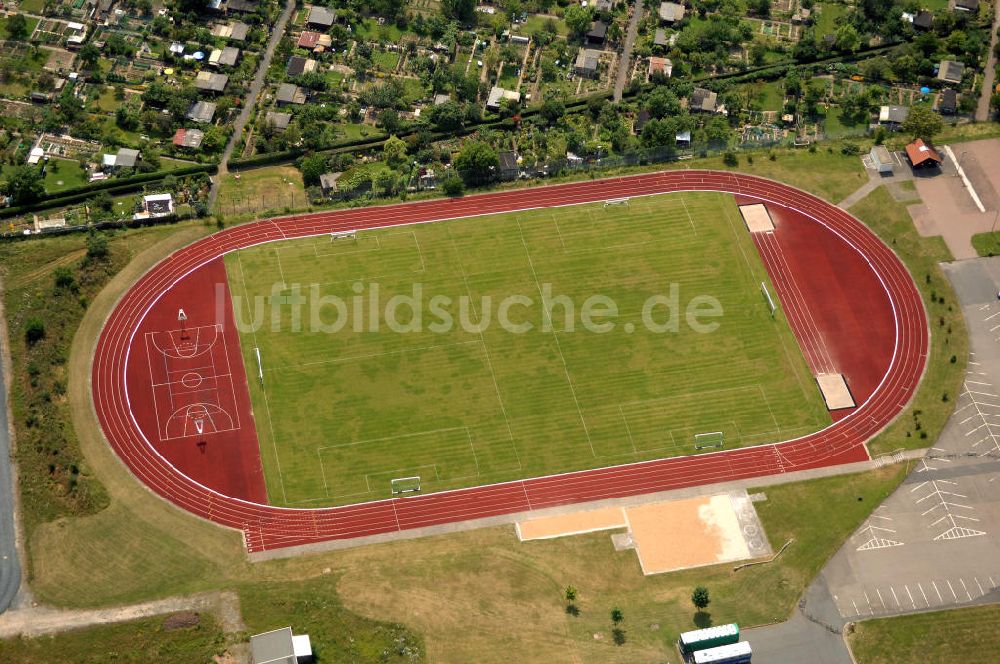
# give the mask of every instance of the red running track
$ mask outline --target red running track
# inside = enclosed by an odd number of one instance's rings
[[[911,399],[925,368],[930,332],[919,292],[897,256],[857,219],[821,199],[782,183],[743,174],[691,170],[657,173],[426,202],[321,213],[252,223],[227,229],[177,251],[150,270],[123,296],[109,317],[95,349],[91,384],[97,415],[108,441],[138,479],[160,496],[200,517],[243,531],[250,552],[336,539],[352,538],[599,499],[614,498],[840,464],[869,458],[864,443],[892,421]],[[878,277],[890,304],[895,331],[892,357],[874,392],[858,408],[820,432],[776,444],[616,466],[400,499],[393,499],[334,508],[298,509],[277,507],[223,495],[179,472],[148,443],[129,408],[126,371],[130,346],[141,341],[134,334],[155,302],[190,272],[226,253],[260,243],[345,230],[365,229],[677,191],[716,191],[757,198],[771,205],[792,208],[828,228],[856,250]]]

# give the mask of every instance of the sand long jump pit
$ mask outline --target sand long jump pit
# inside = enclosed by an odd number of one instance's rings
[[[635,549],[644,575],[656,574],[767,556],[772,552],[751,500],[745,490],[730,493],[619,507],[606,507],[538,518],[516,523],[516,530],[521,541],[556,538],[600,531],[615,531],[611,537],[616,551]]]

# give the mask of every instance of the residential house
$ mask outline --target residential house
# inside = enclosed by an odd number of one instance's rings
[[[265,122],[273,128],[276,132],[280,133],[285,131],[290,123],[292,116],[290,113],[274,111],[268,111],[265,117]]]
[[[131,168],[135,168],[137,163],[140,159],[140,151],[128,148],[120,148],[116,155],[105,154],[103,158],[102,164],[106,170],[118,170]]]
[[[174,146],[193,149],[199,149],[205,135],[202,130],[191,128],[179,128],[175,133],[172,140]]]
[[[597,45],[601,45],[605,43],[607,35],[608,25],[602,21],[594,21],[591,25],[591,29],[586,33],[585,37],[588,44]]]
[[[338,192],[338,188],[337,182],[342,175],[342,172],[329,172],[321,174],[320,178],[320,186],[324,196],[329,196]]]
[[[213,49],[209,58],[209,65],[216,67],[232,67],[236,65],[240,54],[240,49],[235,47],[227,46],[222,49]]]
[[[939,165],[943,162],[943,158],[930,146],[925,143],[922,139],[919,138],[906,146],[906,154],[913,168],[931,168]]]
[[[299,105],[304,104],[306,100],[306,96],[304,91],[296,85],[288,83],[284,83],[278,86],[276,100],[278,105],[294,104]]]
[[[954,11],[974,12],[978,12],[980,3],[980,0],[952,0],[949,4],[950,8]]]
[[[904,122],[908,116],[909,111],[909,107],[894,105],[885,105],[880,107],[879,118],[879,124],[896,128]]]
[[[210,92],[216,94],[220,94],[224,91],[228,81],[228,75],[224,74],[210,72],[203,70],[198,73],[193,84],[199,91]]]
[[[521,95],[520,91],[512,91],[501,88],[495,85],[490,91],[486,105],[486,109],[494,112],[499,111],[502,100],[509,100],[520,103]]]
[[[196,101],[189,109],[185,117],[195,122],[202,123],[212,123],[217,106],[214,102]]]
[[[715,113],[717,109],[718,96],[716,92],[701,88],[695,87],[689,99],[689,110],[692,112],[702,112]]]
[[[647,76],[651,79],[655,76],[663,76],[667,78],[671,77],[672,73],[672,61],[668,58],[655,56],[651,56],[648,63]]]
[[[599,68],[601,55],[601,51],[590,49],[580,49],[575,60],[573,71],[578,75],[590,78],[598,78],[599,74]]]
[[[216,24],[213,28],[212,32],[213,36],[221,37],[233,41],[237,41],[241,42],[246,40],[250,26],[242,22],[236,21],[225,24]]]
[[[933,26],[933,13],[926,10],[921,10],[915,14],[912,22],[915,28],[923,30],[930,30]]]
[[[499,162],[498,177],[502,180],[507,181],[516,179],[518,177],[520,170],[516,153],[509,151],[502,151],[498,153]]]
[[[309,59],[298,56],[291,56],[287,62],[286,73],[289,76],[297,76],[314,71],[317,65],[317,61],[310,58]]]
[[[306,22],[306,26],[313,29],[325,32],[335,23],[336,18],[335,14],[325,7],[319,6],[313,6],[310,10]]]
[[[259,2],[256,0],[226,0],[226,11],[229,13],[250,14],[256,12],[259,6]]]
[[[309,50],[313,50],[318,45],[321,34],[319,32],[311,31],[303,31],[300,35],[297,41],[297,47]]]
[[[251,636],[250,642],[251,656],[251,664],[307,664],[313,660],[313,655],[309,635],[294,635],[290,626],[289,627]]]
[[[661,2],[659,9],[659,20],[665,23],[671,24],[683,20],[685,13],[685,9],[684,5],[673,2]]]
[[[937,101],[937,109],[940,113],[950,115],[955,114],[958,109],[958,96],[956,91],[950,88],[942,91],[939,95]]]
[[[143,211],[135,215],[135,219],[148,218],[152,218],[168,216],[174,212],[174,205],[171,193],[162,193],[160,194],[153,194],[144,196],[142,205]]]
[[[950,60],[942,60],[939,65],[937,79],[948,83],[957,84],[961,83],[965,67],[964,63]]]

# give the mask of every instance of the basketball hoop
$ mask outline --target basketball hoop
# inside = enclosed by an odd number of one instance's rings
[[[203,432],[204,428],[204,420],[200,418],[194,420],[194,424],[197,432],[200,436]]]
[[[183,340],[188,338],[186,331],[186,327],[187,315],[182,307],[178,309],[177,319],[181,325],[181,333],[180,338]]]

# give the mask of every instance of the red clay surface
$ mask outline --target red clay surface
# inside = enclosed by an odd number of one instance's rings
[[[874,393],[892,358],[895,338],[895,324],[890,300],[876,273],[869,266],[865,258],[825,226],[816,223],[800,211],[776,205],[766,205],[776,227],[774,233],[754,233],[754,241],[776,288],[784,311],[813,373],[842,373],[856,404],[862,404]],[[831,415],[835,422],[857,409],[832,410]]]
[[[136,326],[126,371],[131,412],[152,448],[182,474],[225,495],[253,502],[267,503],[267,497],[243,360],[231,308],[215,307],[215,288],[223,288],[223,301],[230,302],[226,270],[222,258],[215,258],[190,273],[178,287],[168,289]],[[197,341],[199,328],[220,326],[221,333],[207,350],[185,361],[165,356],[161,348]],[[190,407],[205,403],[213,412],[202,418],[185,417]],[[187,317],[184,335],[176,315],[182,307]],[[194,424],[194,419],[202,419],[203,435],[199,435]],[[203,376],[202,381],[188,380],[189,389],[185,389],[184,377]]]
[[[223,231],[176,252],[149,271],[124,296],[112,312],[95,349],[92,382],[96,412],[108,441],[136,476],[160,496],[201,517],[243,531],[250,552],[337,539],[352,538],[591,500],[619,497],[846,463],[869,458],[864,443],[889,423],[908,403],[923,373],[929,342],[928,323],[918,290],[897,257],[871,231],[847,213],[807,193],[773,181],[746,175],[693,170],[650,174],[419,203],[331,212],[257,222]],[[821,361],[822,350],[804,336],[812,328],[846,375],[859,406],[822,431],[782,443],[688,457],[679,457],[344,507],[315,509],[280,508],[240,498],[206,486],[215,480],[187,475],[146,438],[151,398],[140,399],[141,388],[128,356],[144,346],[141,333],[151,309],[167,311],[159,329],[175,329],[177,304],[166,305],[171,290],[182,293],[185,304],[204,292],[204,286],[190,286],[186,277],[230,251],[269,241],[319,234],[677,191],[726,191],[765,201],[781,227],[773,236],[789,263],[784,271],[774,271],[775,262],[765,260],[778,290],[799,287],[804,301],[815,298],[817,285],[839,282],[837,289],[825,291],[830,311],[814,312],[810,329],[804,313],[792,325],[811,363]],[[838,236],[845,247],[818,270],[819,279],[806,278],[814,267],[815,256],[828,252]],[[798,211],[826,229],[812,235],[805,220],[786,220],[782,206]],[[233,375],[242,370],[235,344],[235,329],[226,328]],[[889,352],[884,372],[870,366],[872,353],[882,353]],[[888,302],[891,327],[885,328],[884,304]],[[876,323],[870,330],[865,316],[874,311]],[[861,290],[877,283],[883,295]],[[248,442],[231,452],[248,453]],[[885,329],[891,330],[891,345],[886,346]],[[800,250],[812,255],[792,258]],[[797,319],[783,303],[791,320]]]

